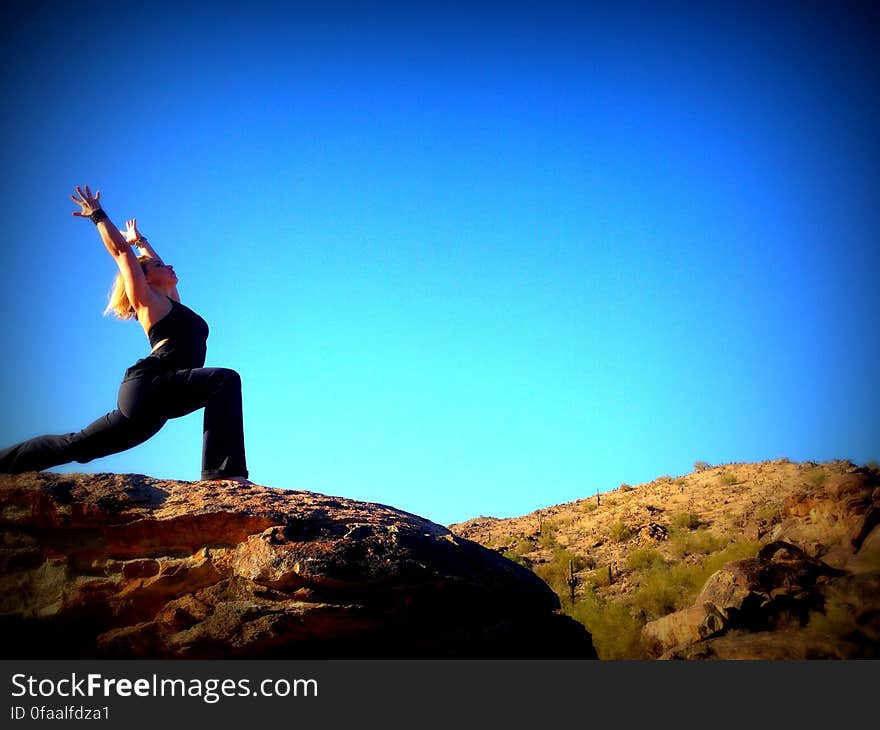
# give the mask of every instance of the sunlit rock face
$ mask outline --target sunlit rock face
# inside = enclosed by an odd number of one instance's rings
[[[398,657],[539,658],[596,658],[589,634],[581,625],[560,614],[558,597],[530,571],[421,517],[386,506],[308,492],[222,482],[189,482],[162,480],[134,474],[65,474],[36,472],[0,476],[0,650],[5,658],[394,658]]]

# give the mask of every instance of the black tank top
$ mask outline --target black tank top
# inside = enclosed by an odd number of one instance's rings
[[[206,342],[209,332],[208,324],[194,311],[169,297],[172,307],[168,314],[152,325],[147,336],[153,347],[162,340],[169,340],[146,358],[141,359],[126,371],[126,376],[132,376],[140,372],[158,369],[167,370],[179,370],[204,367],[207,349]]]

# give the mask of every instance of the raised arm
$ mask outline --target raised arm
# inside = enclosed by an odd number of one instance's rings
[[[126,221],[126,230],[119,232],[129,244],[138,248],[143,255],[146,255],[164,266],[164,262],[158,254],[152,247],[147,238],[142,235],[137,227],[137,222],[135,218],[131,218]],[[176,286],[174,286],[170,295],[175,301],[180,301],[179,295]]]
[[[76,187],[77,197],[71,194],[71,199],[81,207],[81,211],[73,211],[72,216],[89,218],[95,223],[102,241],[121,271],[129,300],[136,309],[147,306],[153,302],[154,296],[146,280],[142,269],[128,242],[102,209],[100,203],[100,190],[93,195],[87,185],[82,188]]]
[[[137,222],[135,218],[131,218],[126,221],[126,230],[119,232],[130,245],[138,247],[142,253],[156,260],[161,264],[165,263],[158,254],[152,247],[146,237],[141,234],[137,227]]]

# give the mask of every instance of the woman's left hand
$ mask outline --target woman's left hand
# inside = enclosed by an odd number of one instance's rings
[[[126,221],[126,231],[119,231],[125,238],[126,242],[133,243],[142,237],[137,228],[136,218],[133,218]]]
[[[78,217],[88,217],[97,210],[101,208],[100,201],[100,191],[97,191],[93,196],[88,185],[82,187],[76,186],[76,192],[79,197],[72,195],[70,196],[73,201],[81,207],[81,211],[73,211],[72,215]]]

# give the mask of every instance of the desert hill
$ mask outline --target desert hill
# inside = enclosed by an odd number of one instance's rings
[[[880,473],[874,464],[862,468],[847,461],[797,463],[782,460],[712,466],[697,462],[694,472],[677,478],[662,476],[646,484],[626,485],[570,503],[551,506],[523,516],[504,519],[481,517],[448,526],[455,534],[487,546],[533,570],[557,592],[566,612],[589,628],[601,658],[758,658],[762,659],[863,658],[880,656]]]

